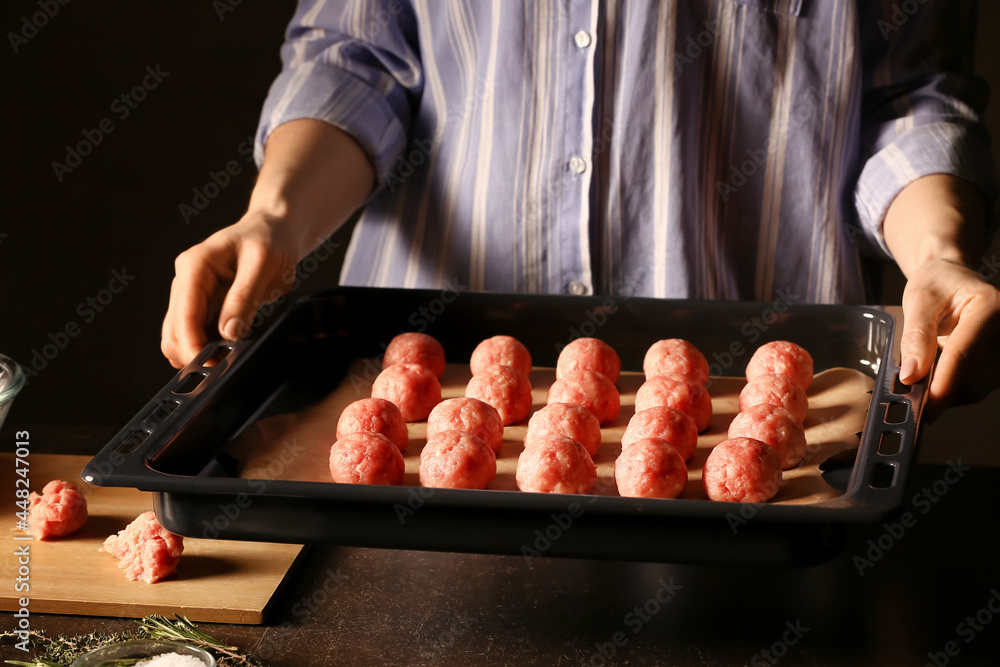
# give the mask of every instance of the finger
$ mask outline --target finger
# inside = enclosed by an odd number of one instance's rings
[[[168,357],[175,366],[187,364],[197,355],[207,342],[207,337],[204,330],[209,298],[218,285],[218,279],[208,263],[187,253],[182,253],[175,262],[176,275],[172,283],[167,317],[164,324],[164,342],[168,344],[173,341],[173,354]]]
[[[899,378],[903,384],[911,385],[927,376],[933,364],[937,351],[938,323],[940,319],[940,300],[931,292],[924,290],[908,291],[904,291],[903,306],[904,315],[903,320],[904,330],[901,339],[901,360]]]
[[[161,351],[171,365],[175,368],[181,367],[177,350],[177,342],[172,325],[173,315],[171,308],[168,305],[168,309],[163,321],[161,328]]]
[[[995,343],[1000,326],[996,313],[976,303],[967,306],[962,310],[956,325],[944,344],[934,378],[929,389],[929,407],[932,417],[950,405],[975,402],[984,397],[991,390],[993,383],[992,365],[983,363],[992,357],[995,350],[991,349]]]
[[[168,335],[167,319],[165,317],[161,337],[161,352],[173,368],[178,369],[183,367],[179,360],[180,356],[177,351],[177,347],[176,340]]]
[[[250,241],[241,245],[237,273],[222,305],[219,320],[219,332],[227,340],[236,341],[247,335],[259,307],[265,303],[274,300],[280,293],[272,296],[264,294],[268,287],[274,280],[276,268],[270,249],[261,243]]]

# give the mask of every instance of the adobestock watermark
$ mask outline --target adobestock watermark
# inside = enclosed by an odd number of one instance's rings
[[[594,487],[589,494],[581,496],[580,501],[571,501],[564,512],[555,512],[550,515],[551,521],[545,526],[534,531],[533,540],[530,544],[526,543],[521,545],[520,552],[527,566],[531,567],[532,559],[544,556],[565,533],[572,529],[574,523],[584,516],[586,511],[586,506],[591,505],[604,494],[614,490],[614,481],[599,477],[596,481]]]
[[[342,51],[342,57],[352,57],[360,50],[369,50],[375,40],[403,10],[403,4],[401,0],[389,0],[384,7],[373,6],[369,12],[364,23],[361,36],[355,37]]]
[[[296,290],[314,273],[318,270],[320,265],[331,257],[334,251],[340,247],[340,243],[327,239],[317,239],[318,246],[315,250],[304,258],[292,269],[288,269],[281,277],[281,283],[287,286],[286,289],[274,288],[259,301],[255,303],[254,317],[250,322],[244,321],[237,322],[237,333],[240,338],[246,338],[255,330],[281,305],[286,301],[289,292]]]
[[[714,19],[702,21],[703,29],[695,35],[688,35],[683,41],[676,44],[673,61],[675,75],[679,76],[684,73],[684,68],[691,65],[712,47],[723,27],[730,25],[735,17],[737,4],[733,3],[724,3],[721,15]]]
[[[824,108],[825,100],[817,88],[811,87],[790,111],[788,121],[770,138],[765,146],[747,149],[745,159],[730,165],[728,180],[717,180],[716,187],[720,198],[725,202],[761,170],[765,168],[768,158],[776,154],[783,141],[791,130],[800,129]]]
[[[706,386],[711,388],[712,378],[724,376],[736,363],[740,359],[752,350],[747,346],[755,345],[777,321],[779,316],[787,311],[801,296],[795,293],[789,288],[779,288],[774,291],[775,297],[770,303],[762,309],[759,315],[755,315],[746,320],[740,327],[739,331],[742,338],[731,341],[729,345],[721,351],[713,351],[708,359],[709,363],[709,380]]]
[[[330,606],[333,596],[349,581],[349,577],[342,573],[339,565],[335,570],[326,569],[324,580],[294,603],[289,608],[294,620],[286,620],[280,624],[278,628],[291,628],[297,624],[304,624],[315,612]],[[258,661],[267,661],[274,658],[277,653],[275,649],[279,644],[276,640],[264,645],[258,646],[253,656]]]
[[[38,11],[22,16],[17,32],[11,31],[6,34],[13,53],[18,54],[21,48],[37,35],[60,11],[63,6],[69,4],[70,0],[39,0],[37,3]]]
[[[438,295],[416,309],[408,316],[407,321],[413,332],[422,333],[444,313],[446,309],[460,297],[462,293],[468,291],[468,286],[462,285],[455,279],[445,279]],[[361,394],[371,389],[371,384],[381,371],[381,359],[390,342],[383,340],[380,344],[382,354],[374,358],[369,357],[364,360],[361,371],[352,373],[349,379],[356,394]]]
[[[492,100],[495,89],[493,82],[481,82],[472,95],[467,96],[463,102],[449,109],[444,121],[436,130],[433,136],[418,138],[397,157],[394,167],[383,172],[380,180],[384,181],[387,188],[393,192],[429,160],[444,136],[452,126],[462,121],[479,106]]]
[[[216,14],[219,21],[223,23],[228,14],[234,12],[237,8],[243,4],[243,0],[212,0],[211,5]]]
[[[855,554],[852,559],[859,576],[863,577],[867,571],[883,558],[887,552],[894,548],[917,523],[918,515],[908,510],[900,514],[898,520],[883,523],[883,529],[880,535],[867,541],[863,553]],[[958,483],[972,467],[961,464],[961,458],[956,462],[948,461],[948,468],[938,480],[916,492],[911,498],[911,504],[919,511],[919,515],[925,515],[931,511],[935,505],[945,497],[952,486]]]
[[[93,153],[96,148],[102,144],[105,138],[118,128],[110,116],[105,116],[91,128],[84,128],[81,132],[82,138],[71,145],[67,143],[63,161],[53,160],[51,166],[56,179],[60,184],[67,175],[71,173],[82,164],[84,159]],[[109,107],[111,114],[120,121],[126,120],[132,113],[171,73],[161,70],[161,65],[145,66],[145,74],[137,84],[112,100]]]
[[[410,487],[406,502],[405,504],[397,502],[393,504],[393,509],[401,525],[405,525],[408,518],[415,515],[424,505],[426,501],[433,496],[436,488],[420,486],[418,487]]]
[[[525,202],[516,215],[515,223],[521,225],[534,223],[547,217],[547,210],[551,202],[562,194],[563,190],[578,176],[583,172],[574,172],[572,165],[574,160],[580,160],[584,170],[592,168],[600,156],[619,141],[623,128],[616,128],[610,120],[604,120],[600,132],[595,132],[589,162],[583,160],[577,156],[567,161],[565,169],[571,172],[563,177],[545,181],[541,192],[536,195],[532,194]]]
[[[740,529],[754,519],[761,508],[768,505],[768,503],[748,503],[737,503],[738,509],[727,513],[725,518],[733,534],[736,535]],[[821,451],[824,443],[818,442],[807,442],[806,449],[800,462],[796,467],[805,467]],[[825,424],[835,421],[835,418],[824,418],[818,424]],[[784,482],[777,483],[778,487]],[[767,491],[775,487],[770,487]]]
[[[28,362],[23,368],[26,378],[26,383],[44,371],[68,346],[82,331],[84,326],[91,324],[135,278],[126,268],[111,270],[111,276],[106,286],[81,301],[74,310],[80,319],[70,318],[62,327],[47,333],[48,342],[31,350]]]
[[[530,566],[533,559],[542,557],[565,533],[571,529],[575,521],[584,515],[585,511],[583,504],[579,502],[571,502],[565,512],[551,514],[552,521],[546,527],[535,530],[533,543],[522,545],[520,551],[525,561],[526,565]]]
[[[567,342],[558,341],[554,344],[557,355],[569,342],[584,337],[593,337],[601,327],[607,323],[610,317],[620,310],[621,304],[613,298],[608,297],[600,304],[585,311],[583,320],[579,324],[568,327],[568,337]]]
[[[418,656],[428,664],[435,664],[438,656],[449,651],[459,638],[469,633],[476,620],[467,610],[459,614],[455,614],[448,626],[443,630],[426,646],[419,650]]]
[[[631,632],[632,637],[639,634],[647,624],[662,611],[663,607],[670,603],[683,588],[681,584],[675,584],[670,576],[666,581],[662,578],[657,581],[659,586],[649,598],[626,613],[622,619],[622,625]],[[618,654],[629,642],[631,638],[625,629],[615,631],[607,641],[595,643],[595,651],[577,663],[580,667],[603,667],[610,664]]]
[[[1000,615],[1000,591],[995,587],[989,591],[989,597],[980,609],[975,612],[964,617],[956,626],[954,632],[961,639],[965,646],[971,644],[993,621],[996,615]],[[941,650],[927,652],[928,661],[924,663],[924,667],[946,667],[953,659],[961,654],[963,646],[958,641],[950,640],[945,643]]]
[[[737,535],[740,528],[746,525],[755,518],[761,507],[768,503],[738,502],[738,510],[728,512],[725,517],[733,535]],[[777,494],[783,484],[782,471],[778,469],[771,479],[767,479],[754,484],[754,491],[760,491],[769,498]]]
[[[796,645],[810,629],[802,624],[801,619],[796,619],[794,623],[790,621],[785,622],[785,629],[778,640],[774,642],[766,649],[762,650],[751,657],[750,662],[751,667],[763,667],[776,664],[787,654],[790,647]]]
[[[888,42],[919,10],[928,0],[903,0],[902,2],[894,3],[891,7],[888,17],[879,19],[877,25],[885,41]]]
[[[336,570],[327,569],[325,580],[308,594],[303,596],[289,608],[294,617],[304,622],[315,612],[328,605],[331,594],[335,593],[349,578],[341,572],[339,565]],[[287,620],[282,625],[287,627],[293,624]]]
[[[279,449],[266,463],[256,465],[245,472],[252,493],[241,493],[236,495],[231,502],[217,503],[218,513],[210,520],[203,519],[201,523],[203,539],[217,539],[239,518],[243,511],[253,504],[254,497],[266,492],[271,480],[279,479],[286,467],[296,461],[307,449],[293,438],[283,440]]]
[[[30,534],[30,508],[32,504],[31,461],[31,439],[29,430],[15,432],[13,447],[15,483],[13,485],[14,505],[19,510],[14,513],[16,518],[15,529],[18,534],[10,536],[14,544],[13,553],[16,559],[16,572],[12,560],[11,573],[12,577],[11,588],[14,592],[18,593],[13,631],[7,636],[14,636],[20,640],[14,647],[26,653],[32,632],[31,625],[31,543],[34,539],[34,535]],[[17,542],[26,542],[18,546]]]
[[[997,279],[1000,274],[1000,262],[994,254],[989,257],[983,257],[980,265],[976,271],[979,276],[983,281],[996,286],[998,282]]]
[[[105,477],[109,476],[120,466],[128,460],[122,452],[131,450],[132,446],[127,443],[134,438],[139,438],[143,440],[148,436],[149,432],[136,430],[132,430],[118,435],[118,446],[108,454],[108,456],[99,461],[93,461],[88,465],[93,472],[83,479],[88,482],[97,486],[101,486]]]
[[[644,263],[623,277],[615,281],[612,287],[612,291],[618,298],[609,297],[597,306],[585,310],[579,324],[568,327],[566,342],[560,341],[555,342],[555,351],[558,355],[567,344],[581,337],[594,337],[598,330],[605,325],[614,314],[634,296],[638,293],[639,289],[651,272],[664,263],[663,258],[658,257],[648,264]]]
[[[192,196],[189,202],[182,202],[178,204],[178,212],[186,225],[190,223],[192,218],[199,215],[232,183],[236,176],[242,174],[244,168],[239,159],[229,159],[222,168],[217,171],[210,170],[204,184],[192,188]],[[244,163],[252,163],[253,159],[254,143],[254,135],[250,135],[238,144],[236,151]]]

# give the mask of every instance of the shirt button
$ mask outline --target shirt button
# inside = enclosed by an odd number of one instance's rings
[[[567,288],[570,294],[577,295],[583,295],[587,293],[587,288],[585,284],[579,281],[574,280],[568,284]]]
[[[589,33],[581,30],[574,35],[574,40],[576,45],[581,49],[586,48],[591,45],[592,40]]]
[[[582,157],[575,156],[570,159],[569,165],[572,171],[578,174],[580,174],[587,170],[587,166],[586,162]]]

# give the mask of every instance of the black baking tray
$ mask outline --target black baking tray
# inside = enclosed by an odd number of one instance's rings
[[[670,562],[816,563],[837,554],[846,524],[875,521],[901,506],[908,469],[915,462],[915,443],[925,385],[900,386],[893,351],[896,322],[890,313],[877,307],[679,300],[639,298],[493,294],[461,291],[340,288],[299,296],[245,341],[211,343],[166,386],[85,466],[81,477],[96,485],[133,487],[153,493],[155,515],[169,531],[192,537],[470,552]],[[450,361],[467,362],[476,343],[497,333],[516,336],[530,349],[535,366],[554,366],[560,347],[581,334],[599,337],[618,350],[624,370],[640,371],[644,353],[653,341],[673,337],[689,339],[707,356],[716,375],[741,376],[754,348],[770,340],[789,339],[804,345],[813,355],[816,371],[843,366],[872,377],[875,383],[858,449],[823,463],[824,479],[845,493],[827,501],[807,505],[759,504],[748,507],[697,499],[644,499],[528,493],[512,491],[425,489],[239,478],[223,449],[248,425],[265,416],[301,410],[328,394],[345,378],[349,364],[359,358],[378,357],[392,336],[404,331],[424,331],[442,341]]]

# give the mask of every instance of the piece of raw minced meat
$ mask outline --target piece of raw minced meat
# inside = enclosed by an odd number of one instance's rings
[[[40,540],[67,536],[79,530],[86,522],[88,517],[86,499],[76,486],[71,483],[60,480],[52,480],[45,485],[41,495],[32,492],[29,497],[29,522],[31,533]]]
[[[101,550],[116,556],[119,560],[118,567],[124,571],[128,579],[153,583],[176,572],[183,548],[183,538],[164,529],[156,520],[153,511],[147,511],[139,516],[123,530],[105,540]]]

